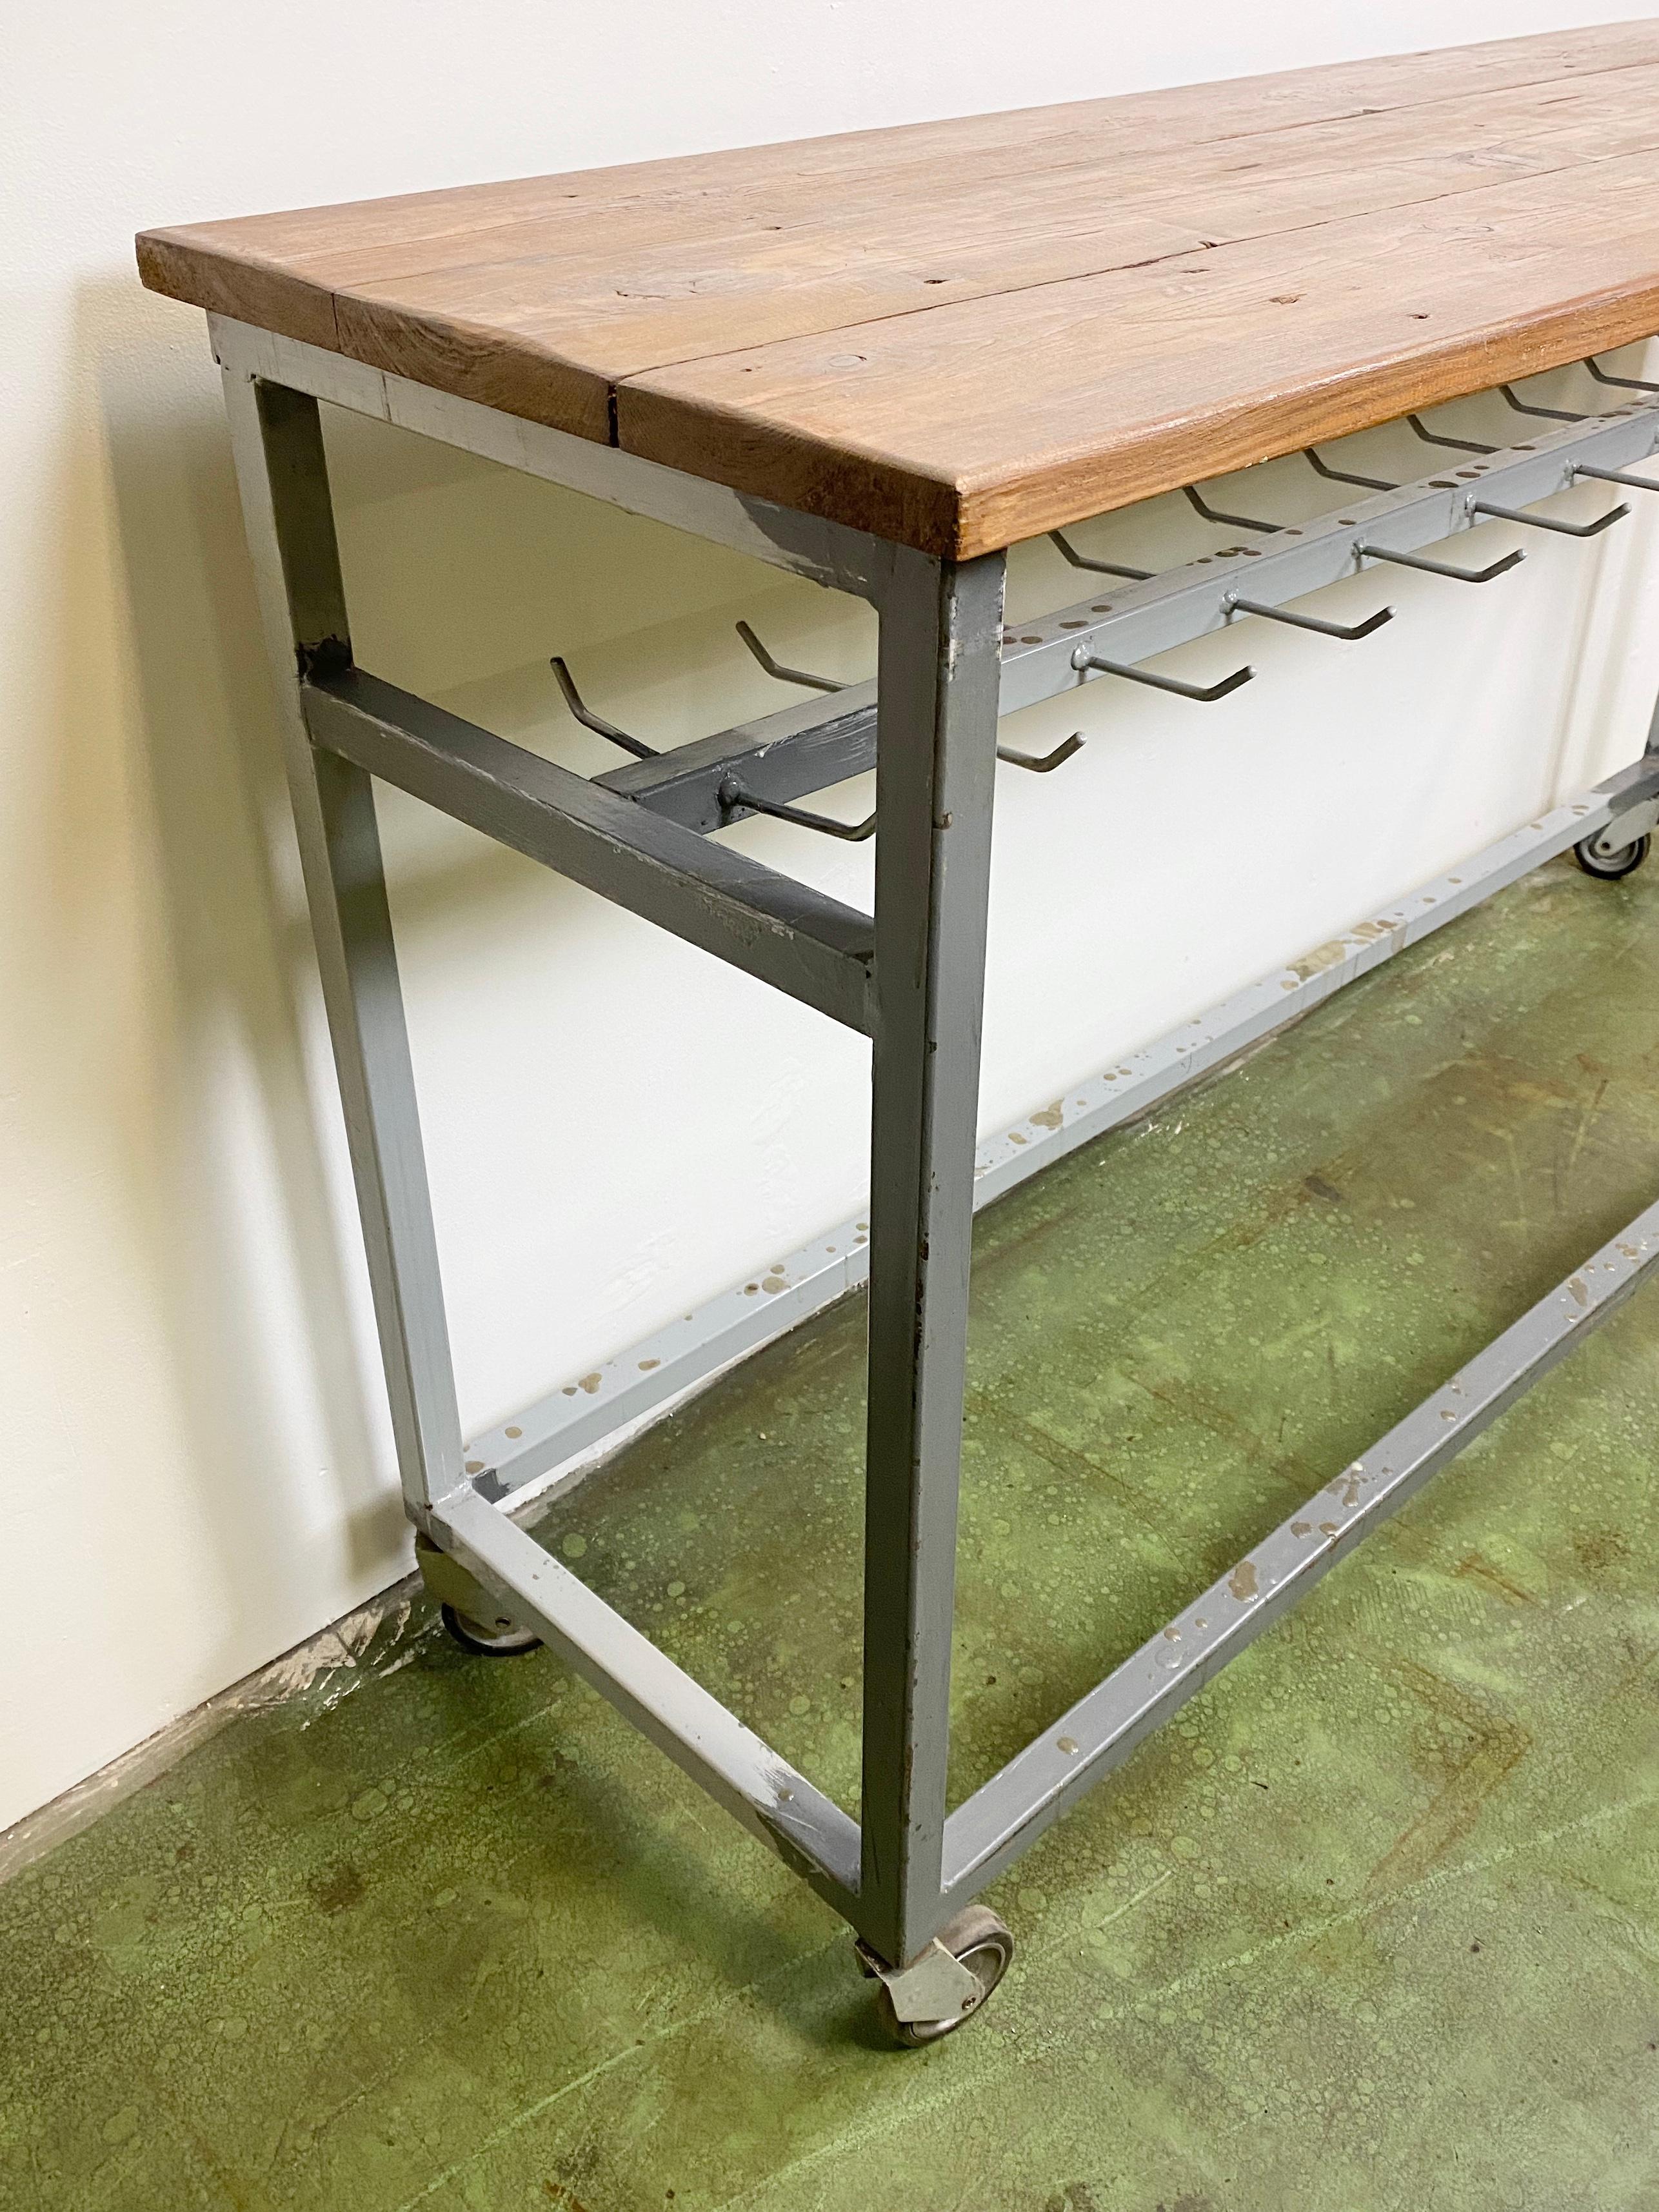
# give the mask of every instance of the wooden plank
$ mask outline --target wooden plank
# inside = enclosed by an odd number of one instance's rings
[[[991,194],[972,173],[933,183],[925,201],[908,205],[866,185],[825,216],[812,193],[812,219],[741,227],[729,212],[703,210],[704,235],[665,242],[652,208],[624,208],[597,250],[586,234],[550,250],[538,226],[520,226],[514,258],[342,287],[334,301],[341,348],[354,356],[514,413],[535,415],[547,404],[549,364],[558,363],[561,406],[577,388],[593,422],[619,381],[654,368],[1158,259],[1357,214],[1427,202],[1509,175],[1541,174],[1587,160],[1659,148],[1659,66],[1540,95],[1535,90],[1268,134],[1199,149],[1177,170],[1114,161],[1009,177]]]
[[[1560,173],[1179,258],[1171,263],[1011,293],[659,371],[617,389],[617,437],[624,448],[812,513],[831,515],[924,550],[968,556],[1187,483],[1650,334],[1659,326],[1659,158],[1642,155]]]
[[[574,207],[595,211],[639,198],[661,208],[676,200],[803,183],[822,198],[825,183],[840,187],[878,164],[889,182],[914,188],[930,174],[969,167],[983,182],[1029,166],[1035,143],[1051,150],[1054,161],[1097,159],[1108,148],[1129,162],[1267,131],[1534,85],[1558,84],[1659,61],[1659,24],[1641,21],[1428,52],[1380,57],[1285,72],[543,176],[481,184],[148,232],[143,238],[187,241],[234,259],[293,269],[305,264],[321,283],[335,252],[420,251],[384,274],[441,265],[423,250]]]
[[[1650,21],[1264,77],[145,234],[140,266],[152,287],[428,385],[934,550],[974,551],[1322,435],[1650,329],[1650,249],[1618,195],[1640,191],[1659,145],[1659,24]],[[1369,268],[1351,300],[1343,262],[1358,255]]]
[[[1333,120],[1375,127],[1393,114],[1531,88],[1534,103],[1659,61],[1659,24],[1638,23],[1090,101],[145,233],[138,245],[146,283],[204,307],[592,437],[610,435],[609,380],[708,350],[726,350],[894,311],[896,288],[915,307],[928,270],[837,301],[826,284],[755,283],[720,261],[726,243],[807,231],[856,264],[865,243],[844,231],[867,210],[899,210],[910,250],[932,261],[951,257],[963,188],[984,210],[1015,187],[1030,202],[1040,174],[1056,179],[1049,206],[1059,233],[1036,282],[1195,242],[1174,208],[1163,231],[1127,224],[1121,253],[1058,268],[1072,207],[1108,169],[1163,181],[1166,200],[1203,147],[1248,156],[1251,138]],[[1474,118],[1452,111],[1425,118],[1418,153],[1466,143]],[[1009,271],[996,259],[954,274],[954,296],[1005,285]],[[687,247],[703,264],[696,273],[634,261],[643,246],[660,256]],[[595,333],[592,297],[610,255],[613,309]],[[503,327],[502,292],[518,284],[529,327]],[[447,270],[459,282],[425,302],[413,281]],[[729,311],[711,345],[708,293],[710,286]],[[343,330],[338,295],[353,295]],[[650,288],[679,284],[665,301]]]
[[[938,122],[173,228],[143,236],[240,264],[272,266],[327,290],[468,265],[507,263],[621,235],[656,244],[726,234],[738,224],[839,214],[853,205],[926,207],[943,183],[966,179],[977,192],[1041,170],[1112,166],[1134,178],[1162,169],[1171,182],[1200,148],[1249,157],[1250,139],[1332,122],[1377,124],[1442,106],[1409,149],[1422,152],[1436,133],[1460,143],[1468,119],[1456,105],[1511,92],[1525,109],[1659,62],[1659,25],[1632,23],[1594,34],[1545,37]]]

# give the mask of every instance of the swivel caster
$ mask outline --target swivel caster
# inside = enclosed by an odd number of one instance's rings
[[[877,2010],[888,2035],[902,2048],[919,2048],[936,2042],[960,2029],[983,2008],[1007,1971],[1015,1949],[1012,1933],[995,1914],[979,1904],[964,1908],[944,1925],[919,1959],[904,1969],[887,1968],[860,1939],[855,1946],[863,1972],[878,1982]]]
[[[417,1531],[415,1546],[416,1562],[428,1593],[439,1601],[443,1625],[456,1644],[471,1654],[501,1657],[527,1653],[539,1647],[541,1639],[502,1609],[498,1598],[451,1556],[444,1553],[422,1533]]]
[[[1618,880],[1633,872],[1646,859],[1650,844],[1650,835],[1644,834],[1627,843],[1610,850],[1605,848],[1601,836],[1583,840],[1573,848],[1574,856],[1582,871],[1601,880]]]
[[[440,1607],[445,1628],[459,1648],[471,1654],[497,1657],[518,1656],[540,1648],[541,1639],[532,1632],[521,1628],[504,1615],[488,1624],[464,1613],[446,1601]]]

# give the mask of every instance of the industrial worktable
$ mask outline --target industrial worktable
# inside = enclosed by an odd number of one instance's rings
[[[1579,482],[1654,489],[1659,391],[1595,360],[1659,325],[1659,22],[1633,23],[1231,82],[148,233],[137,243],[145,283],[210,311],[269,637],[282,678],[289,775],[350,1143],[404,1489],[423,1570],[461,1640],[489,1650],[547,1642],[849,1920],[900,2041],[930,2042],[975,2013],[1006,1968],[1012,1938],[976,1897],[1041,1832],[1621,1301],[1659,1264],[1659,1205],[1640,1216],[953,1811],[945,1800],[949,1686],[970,1232],[975,1204],[1234,1055],[1362,971],[1570,847],[1595,875],[1638,866],[1659,813],[1659,749],[1297,963],[1103,1073],[975,1153],[982,980],[995,766],[1057,767],[998,744],[999,715],[1109,676],[1213,708],[1253,672],[1199,685],[1148,662],[1243,617],[1352,642],[1389,618],[1340,624],[1293,603],[1345,575],[1413,567],[1463,587],[1494,583],[1522,552],[1474,565],[1441,542],[1486,520],[1591,538],[1627,508],[1573,518],[1551,501]],[[568,1385],[471,1446],[463,1446],[373,795],[381,778],[871,1037],[874,1060],[868,1243],[781,1271],[780,1303],[693,1316],[578,1396]],[[665,522],[872,603],[880,618],[877,680],[846,687],[758,658],[813,699],[661,755],[594,714],[556,662],[570,710],[631,757],[591,781],[379,679],[354,663],[329,497],[319,401],[394,423]],[[869,1316],[861,1811],[851,1819],[537,1544],[506,1510],[523,1484],[856,1280],[868,1261]],[[877,843],[872,918],[708,837],[756,811]],[[1064,535],[1080,520],[1173,489],[1231,537],[1204,558],[1155,575],[1091,559]],[[1344,505],[1297,527],[1237,514],[1198,489],[1206,478],[1299,451]],[[1094,586],[1075,606],[1004,629],[1005,550],[1045,532]],[[1409,484],[1338,467],[1319,443],[1401,416],[1433,453]],[[1422,410],[1496,388],[1516,414],[1512,446],[1446,436]],[[1583,360],[1606,404],[1594,414],[1537,406],[1513,380]],[[794,803],[874,765],[876,812],[852,824]]]

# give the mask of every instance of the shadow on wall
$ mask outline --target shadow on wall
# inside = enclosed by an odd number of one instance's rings
[[[341,1245],[306,1062],[303,1006],[312,982],[300,946],[301,892],[273,870],[287,810],[276,729],[228,446],[214,378],[199,404],[180,403],[173,313],[113,281],[83,291],[76,342],[94,372],[114,520],[112,592],[127,600],[137,696],[130,709],[137,753],[128,769],[132,806],[146,809],[155,890],[153,1026],[163,1038],[149,1114],[137,1123],[126,1100],[88,1085],[82,1108],[107,1120],[93,1141],[100,1156],[125,1158],[185,1416],[204,1535],[218,1549],[233,1605],[225,1678],[314,1626],[318,1583],[372,1589],[400,1571],[406,1531],[388,1476],[389,1449],[364,1388],[356,1304],[341,1271]],[[72,936],[104,865],[99,818],[118,779],[96,755],[109,718],[78,714],[66,686],[58,809],[58,926]],[[335,1552],[260,1598],[261,1566],[309,1540]],[[70,582],[64,663],[77,665],[76,620],[96,623],[101,610]],[[91,496],[87,460],[71,465],[70,504]],[[320,1463],[325,1496],[295,1495]],[[256,1625],[246,1613],[263,1604],[275,1612]],[[136,1125],[145,1130],[143,1157],[133,1157]]]
[[[173,1624],[205,1693],[301,1638],[405,1570],[408,1556],[338,1113],[227,430],[202,319],[118,278],[82,289],[74,343],[97,410],[64,460],[61,690],[52,748],[53,872],[40,927],[55,964],[69,943],[101,1022],[117,1000],[131,1036],[49,1109],[131,1218],[131,1279],[117,1308],[152,1332],[145,1371],[171,1370],[177,1498],[155,1540],[202,1559],[174,1577],[191,1618]],[[617,1348],[745,1269],[858,1202],[864,1045],[705,956],[392,794],[382,812],[464,1403],[489,1419]],[[589,774],[617,757],[563,716],[544,656],[570,648],[599,693],[662,744],[782,702],[732,636],[732,614],[765,604],[784,647],[799,612],[847,628],[855,675],[868,611],[697,542],[378,425],[331,416],[328,435],[356,637],[364,662]],[[97,974],[100,901],[123,872],[145,917],[143,991],[121,993]],[[135,1467],[159,1447],[112,1390],[89,1425],[100,1442],[131,1422]],[[695,1164],[743,1150],[744,1206]],[[868,869],[867,854],[838,847],[804,856],[805,872]],[[741,832],[763,850],[805,834],[761,823]],[[88,698],[84,671],[112,664],[109,697]],[[837,1125],[835,1142],[815,1141],[813,1115]],[[137,1571],[123,1585],[135,1607],[146,1601]]]

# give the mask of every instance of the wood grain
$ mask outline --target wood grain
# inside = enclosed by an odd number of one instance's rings
[[[1161,265],[1032,289],[653,373],[618,387],[618,438],[625,448],[799,508],[851,521],[904,542],[968,556],[1167,489],[1645,336],[1659,327],[1659,158],[1649,154],[1577,170],[1570,207],[1554,175],[1190,255]]]
[[[597,252],[586,235],[555,257],[525,238],[526,256],[390,281],[341,286],[335,302],[340,346],[355,357],[433,381],[507,411],[532,414],[545,403],[549,363],[556,362],[566,405],[580,382],[585,412],[597,419],[613,386],[648,369],[1085,275],[1094,275],[1355,214],[1426,203],[1509,175],[1542,174],[1585,160],[1659,147],[1659,68],[1626,72],[1617,91],[1577,86],[1537,109],[1536,95],[1499,95],[1477,106],[1280,131],[1196,149],[1180,173],[1105,162],[1079,167],[1007,178],[993,195],[971,174],[933,183],[924,205],[844,193],[831,215],[748,228],[705,204],[700,236],[665,243],[649,209],[625,208]]]
[[[1650,251],[1620,191],[1640,195],[1659,144],[1659,23],[1646,21],[1259,78],[144,234],[139,265],[151,287],[473,399],[942,552],[978,550],[1334,430],[1545,364],[1652,328]],[[1358,252],[1372,267],[1351,299],[1340,264]],[[1496,263],[1462,226],[1492,222]],[[1528,221],[1550,234],[1551,251],[1522,239]]]

